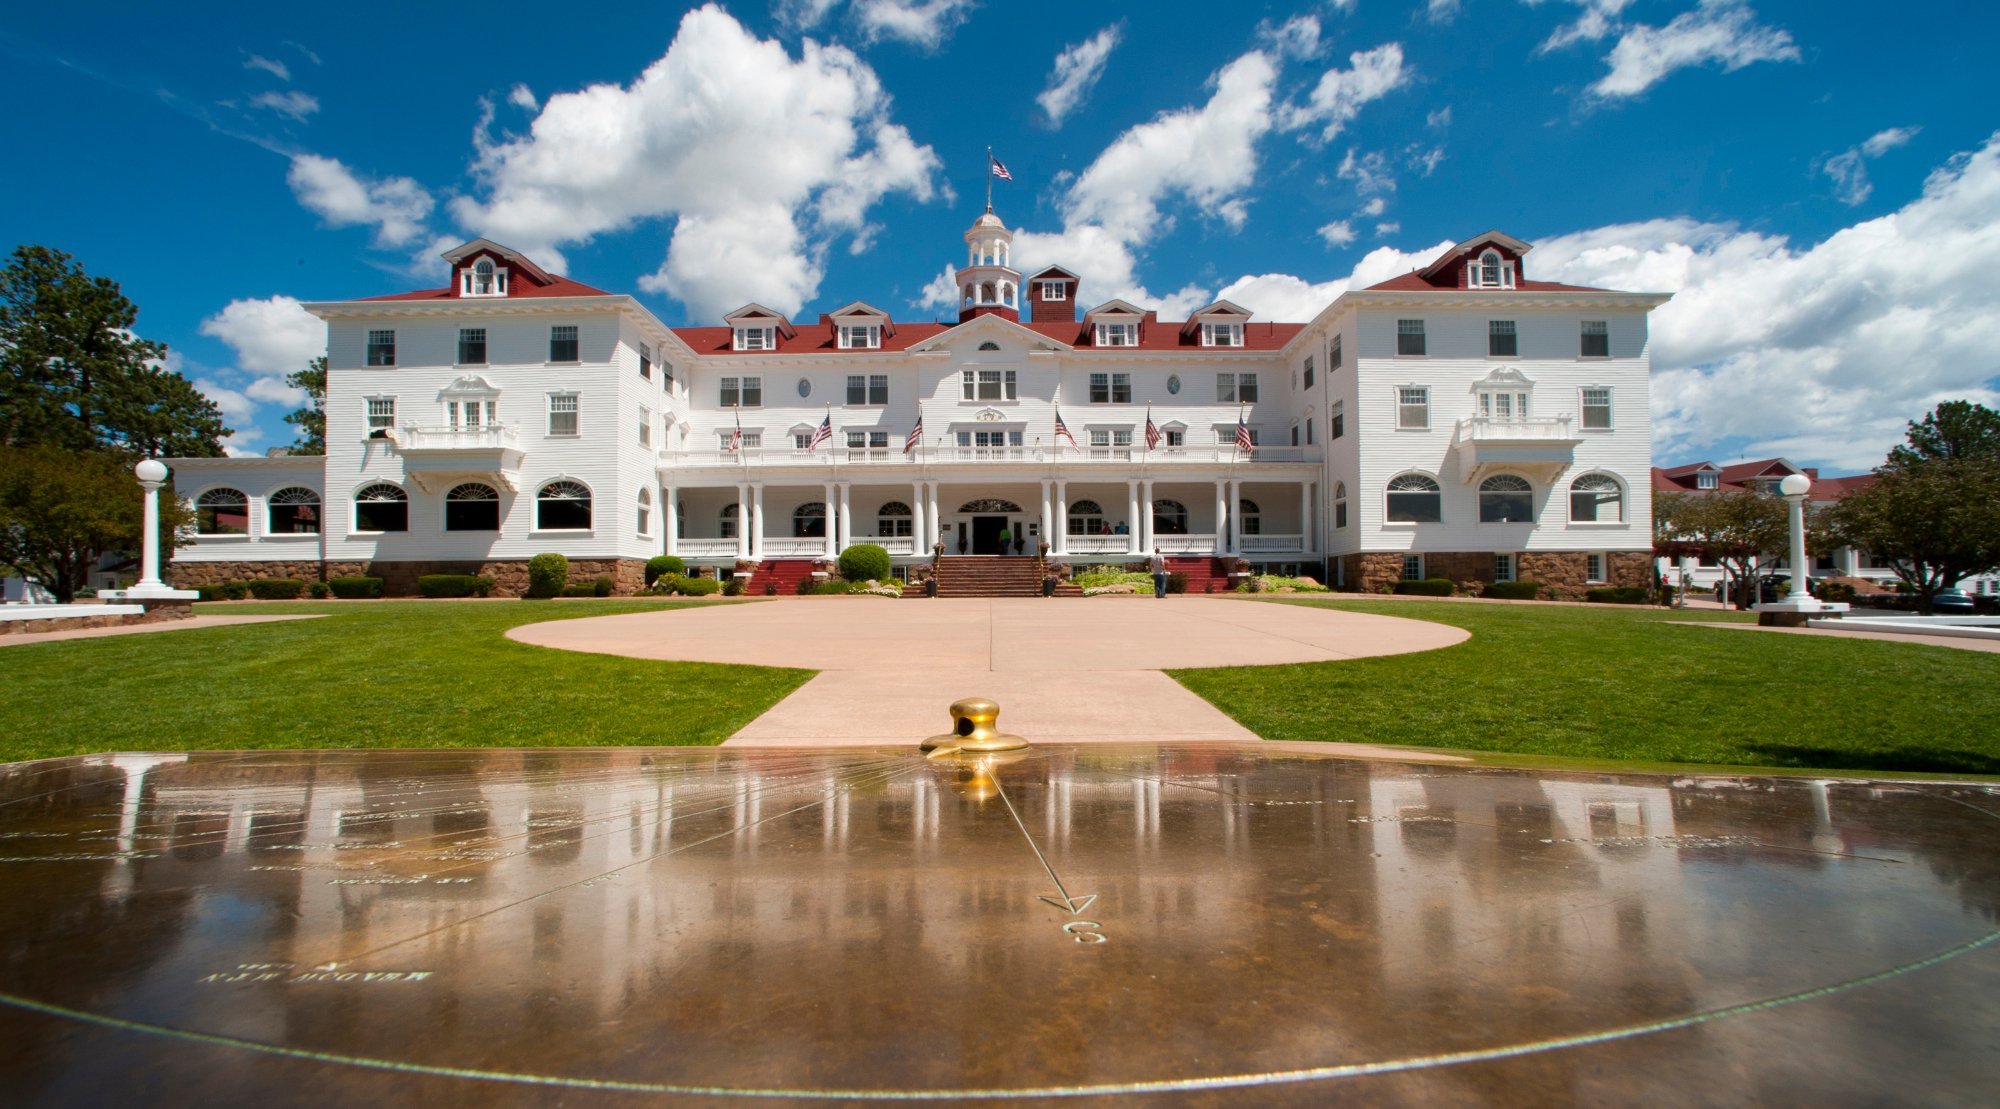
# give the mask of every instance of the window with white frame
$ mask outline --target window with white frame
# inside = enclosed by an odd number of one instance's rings
[[[975,370],[967,369],[961,373],[962,401],[1012,401],[1017,399],[1017,371],[1011,370],[987,369]]]
[[[1335,334],[1332,338],[1329,349],[1328,367],[1330,372],[1340,369],[1344,364],[1344,354],[1342,338],[1341,334]]]
[[[1397,428],[1404,430],[1428,430],[1428,387],[1407,386],[1397,388],[1398,407],[1397,414]]]
[[[1515,285],[1513,263],[1505,261],[1497,251],[1488,248],[1468,269],[1468,286],[1476,288],[1511,288]]]
[[[476,297],[505,296],[506,292],[507,270],[497,267],[490,258],[481,258],[464,273],[461,291],[463,296]]]
[[[1103,510],[1097,501],[1086,499],[1081,499],[1069,503],[1067,517],[1067,535],[1086,535],[1109,534],[1110,529],[1104,518]]]
[[[761,431],[742,431],[740,449],[747,450],[761,450]],[[733,428],[718,431],[719,447],[725,451],[730,450],[734,432]],[[803,448],[803,439],[797,444]]]
[[[1518,355],[1518,339],[1515,320],[1489,320],[1489,357],[1514,357]]]
[[[361,533],[399,533],[408,531],[408,497],[406,492],[397,486],[386,483],[373,483],[359,490],[354,497],[354,522],[353,531]]]
[[[555,325],[550,328],[549,351],[549,362],[554,363],[573,363],[580,361],[580,353],[578,327],[574,325]]]
[[[1216,374],[1216,391],[1218,403],[1255,403],[1259,397],[1258,375],[1254,373],[1236,373],[1222,372]]]
[[[1590,583],[1601,583],[1606,581],[1605,569],[1606,559],[1603,553],[1588,553],[1586,557],[1586,581]]]
[[[447,492],[444,507],[444,530],[448,532],[467,531],[493,532],[500,529],[500,503],[497,491],[489,485],[474,482],[457,485]]]
[[[958,446],[964,448],[990,448],[1019,447],[1023,445],[1023,432],[1019,430],[960,430],[955,433],[955,439]]]
[[[1533,523],[1533,487],[1525,478],[1509,474],[1498,474],[1481,481],[1478,494],[1480,523]]]
[[[1243,325],[1239,323],[1202,323],[1201,328],[1201,344],[1205,347],[1241,347],[1243,343]]]
[[[1622,498],[1622,486],[1614,477],[1602,473],[1580,475],[1572,484],[1570,498],[1571,520],[1576,523],[1623,523]]]
[[[1117,323],[1099,323],[1094,326],[1094,345],[1101,347],[1130,347],[1136,345],[1137,335],[1137,323],[1119,322]]]
[[[638,347],[639,358],[638,369],[642,379],[651,380],[652,372],[652,348],[648,344],[640,343]]]
[[[1132,430],[1128,427],[1121,428],[1092,428],[1088,430],[1089,445],[1094,448],[1129,448],[1133,440]]]
[[[1344,401],[1334,401],[1330,408],[1329,440],[1337,440],[1344,437],[1345,428],[1344,415]]]
[[[1421,319],[1399,319],[1397,333],[1397,355],[1402,356],[1422,356],[1426,354],[1426,344],[1425,321]]]
[[[1697,488],[1705,490],[1713,490],[1719,488],[1719,479],[1717,474],[1713,472],[1703,472],[1697,475]]]
[[[850,450],[884,449],[888,447],[889,433],[885,430],[847,430],[845,434],[846,444]]]
[[[457,363],[464,365],[483,365],[488,361],[487,344],[487,332],[485,328],[462,328],[458,330]]]
[[[1058,281],[1040,283],[1040,298],[1044,301],[1065,301],[1067,297],[1067,283]]]
[[[300,534],[318,534],[320,530],[320,496],[316,491],[303,487],[287,487],[272,493],[267,499],[267,533],[273,535]]]
[[[574,393],[555,393],[548,396],[548,436],[575,436],[579,434],[579,396]]]
[[[890,501],[883,504],[878,511],[876,533],[877,537],[909,537],[913,535],[913,512],[908,504],[898,501]]]
[[[453,430],[476,430],[480,428],[494,426],[497,422],[497,398],[490,395],[462,395],[448,396],[445,403],[447,425]]]
[[[1181,448],[1185,446],[1185,430],[1180,427],[1169,427],[1163,429],[1165,446],[1169,448]]]
[[[1184,535],[1188,533],[1190,518],[1188,510],[1184,504],[1176,500],[1163,498],[1153,501],[1153,535]]]
[[[1608,322],[1601,320],[1585,320],[1581,322],[1580,343],[1580,356],[1586,358],[1597,358],[1608,357]]]
[[[392,397],[366,397],[366,424],[370,438],[383,438],[394,427],[396,411],[396,399]]]
[[[1423,556],[1419,554],[1412,554],[1403,556],[1401,570],[1401,576],[1403,580],[1421,580],[1424,576]]]
[[[1344,482],[1336,482],[1333,491],[1333,525],[1336,530],[1346,528],[1348,521],[1348,509],[1347,492]]]
[[[637,413],[638,444],[650,449],[652,440],[653,412],[645,406],[639,406]]]
[[[741,407],[748,408],[761,407],[761,376],[724,376],[719,379],[719,406],[724,408]]]
[[[1309,390],[1313,388],[1315,377],[1315,359],[1313,355],[1308,355],[1305,359],[1303,365],[1303,377],[1304,389]]]
[[[848,375],[846,379],[846,403],[851,406],[879,406],[889,404],[889,376],[885,374],[868,375]]]
[[[1612,391],[1610,387],[1586,387],[1581,390],[1581,426],[1585,429],[1603,430],[1613,428]]]
[[[1261,510],[1256,502],[1246,499],[1238,499],[1238,535],[1261,535]]]
[[[1529,391],[1524,389],[1481,388],[1478,393],[1479,415],[1484,419],[1504,423],[1525,420],[1529,415]]]
[[[370,330],[367,335],[366,354],[366,366],[394,366],[396,362],[396,343],[394,330]]]
[[[652,498],[649,490],[642,488],[637,494],[636,517],[636,534],[643,536],[650,536]]]
[[[557,480],[546,485],[538,492],[536,502],[536,529],[544,531],[562,530],[569,531],[589,530],[592,526],[591,492],[587,487],[573,480]]]
[[[247,496],[234,488],[216,488],[202,493],[196,500],[196,533],[202,536],[247,535],[249,521]]]
[[[736,327],[733,333],[733,349],[737,351],[767,351],[775,348],[774,336],[775,328],[769,327]]]
[[[1494,560],[1493,581],[1497,583],[1512,582],[1516,580],[1515,569],[1515,556],[1510,553],[1495,553]]]
[[[1387,484],[1385,503],[1387,521],[1391,523],[1441,523],[1442,488],[1435,479],[1420,473],[1405,473],[1394,478]]]
[[[734,539],[738,537],[739,529],[740,508],[738,504],[732,503],[722,507],[719,512],[718,521],[718,537],[724,539]]]
[[[1089,399],[1091,403],[1130,403],[1131,399],[1130,375],[1126,373],[1092,373],[1089,377]]]
[[[1234,448],[1237,443],[1237,424],[1221,425],[1215,429],[1215,440],[1218,447],[1227,448]],[[1247,434],[1253,446],[1261,446],[1261,429],[1257,427],[1245,427],[1244,430]]]
[[[879,349],[881,329],[879,325],[841,325],[838,330],[838,349]]]

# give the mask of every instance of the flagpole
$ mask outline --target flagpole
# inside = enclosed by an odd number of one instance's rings
[[[985,209],[989,214],[992,210],[992,201],[993,161],[990,144],[986,149],[987,164],[986,181],[986,202]]]

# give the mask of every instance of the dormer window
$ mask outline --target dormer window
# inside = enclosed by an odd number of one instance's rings
[[[1243,343],[1243,329],[1241,323],[1203,323],[1201,327],[1202,345],[1206,347],[1241,347]]]
[[[838,328],[839,349],[858,350],[880,349],[881,329],[879,325],[844,325]]]
[[[507,289],[507,270],[496,267],[491,258],[480,258],[473,266],[462,272],[461,295],[471,297],[505,296]]]
[[[739,327],[734,329],[734,351],[764,351],[774,349],[773,328],[767,327]]]
[[[1713,472],[1702,472],[1697,475],[1697,488],[1704,490],[1714,490],[1718,488],[1718,475]]]
[[[1095,325],[1094,345],[1101,347],[1131,347],[1137,344],[1137,323],[1124,323],[1099,323]]]
[[[1041,282],[1040,287],[1040,298],[1044,301],[1051,301],[1058,302],[1067,300],[1067,284],[1063,282]]]
[[[1513,263],[1504,260],[1497,250],[1488,249],[1482,253],[1468,269],[1468,286],[1476,288],[1513,288],[1515,284]]]

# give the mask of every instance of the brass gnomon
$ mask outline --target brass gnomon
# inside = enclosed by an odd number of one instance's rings
[[[1029,747],[1028,741],[1021,737],[1000,732],[996,722],[1001,707],[992,699],[975,697],[958,700],[949,707],[954,729],[950,732],[932,736],[922,742],[921,748],[931,759],[963,754],[973,755],[1016,750]]]

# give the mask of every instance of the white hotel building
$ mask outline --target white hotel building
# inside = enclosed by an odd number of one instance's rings
[[[1057,266],[1027,276],[1010,266],[1011,232],[989,211],[969,228],[956,322],[906,322],[858,300],[805,323],[751,303],[712,327],[667,328],[641,302],[544,272],[528,258],[482,238],[446,253],[451,281],[441,289],[306,306],[328,324],[326,456],[171,460],[179,493],[196,504],[200,532],[173,559],[181,585],[254,577],[381,576],[402,593],[424,572],[490,573],[510,583],[534,553],[563,552],[579,576],[612,573],[623,590],[639,585],[644,559],[665,552],[726,574],[748,562],[772,576],[863,541],[886,546],[900,567],[932,556],[998,556],[1003,527],[1032,558],[1042,541],[1071,564],[1133,561],[1155,547],[1203,581],[1239,559],[1372,591],[1407,576],[1540,580],[1571,596],[1590,583],[1643,584],[1651,553],[1647,313],[1667,298],[1527,280],[1528,244],[1494,231],[1463,242],[1423,269],[1342,296],[1307,323],[1269,323],[1224,300],[1175,322],[1118,299],[1083,308],[1079,278]],[[1148,448],[1148,412],[1162,437]],[[1255,448],[1238,447],[1239,420]]]

